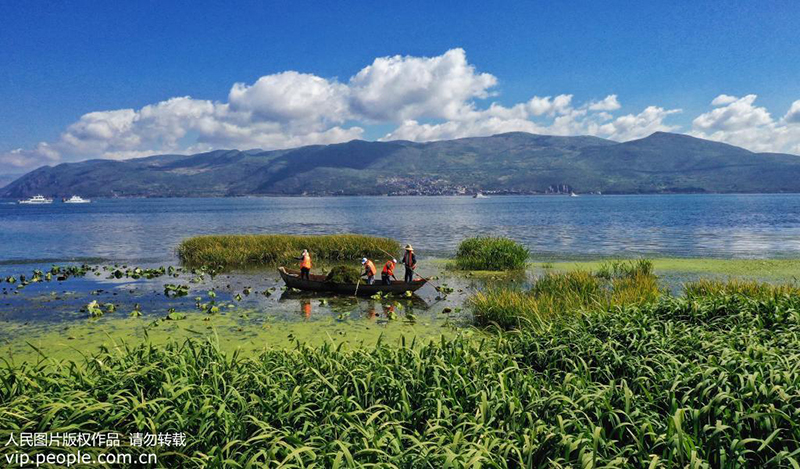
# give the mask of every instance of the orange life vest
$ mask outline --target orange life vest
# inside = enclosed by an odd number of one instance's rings
[[[395,265],[392,261],[388,261],[384,266],[382,272],[384,274],[391,275],[389,276],[394,275],[394,271]]]
[[[311,258],[309,254],[305,254],[307,255],[304,255],[300,263],[300,267],[302,268],[306,268],[310,270],[312,267],[312,263]]]
[[[365,272],[366,274],[374,276],[376,272],[376,269],[374,263],[370,260],[368,260],[365,265]]]

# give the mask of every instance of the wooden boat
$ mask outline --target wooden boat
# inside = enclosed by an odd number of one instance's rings
[[[378,278],[373,285],[369,285],[364,282],[357,284],[350,284],[326,282],[326,276],[311,274],[309,280],[299,278],[299,271],[290,270],[280,267],[279,272],[287,287],[308,291],[335,293],[345,295],[372,296],[378,293],[388,293],[401,294],[407,291],[413,292],[419,289],[427,283],[427,279],[421,279],[408,283],[401,281],[394,281],[389,285],[384,285]]]

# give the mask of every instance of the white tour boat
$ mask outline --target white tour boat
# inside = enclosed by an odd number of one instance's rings
[[[41,195],[37,195],[27,199],[18,201],[19,204],[51,204],[54,200],[50,198],[46,198]]]
[[[83,199],[82,197],[75,195],[68,199],[63,199],[63,203],[72,204],[80,204],[89,203],[92,201],[89,199]]]

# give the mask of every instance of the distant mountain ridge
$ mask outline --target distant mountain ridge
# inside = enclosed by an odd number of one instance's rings
[[[563,137],[514,132],[490,136],[421,143],[406,141],[371,142],[358,140],[337,144],[308,146],[284,150],[262,151],[219,150],[192,155],[160,155],[123,161],[93,160],[39,168],[19,178],[0,190],[0,197],[17,198],[40,194],[57,197],[79,194],[86,197],[178,197],[268,195],[428,195],[470,193],[475,192],[520,194],[577,192],[628,193],[763,193],[800,192],[800,156],[770,153],[756,153],[730,145],[679,134],[657,132],[645,138],[621,143],[590,136]]]

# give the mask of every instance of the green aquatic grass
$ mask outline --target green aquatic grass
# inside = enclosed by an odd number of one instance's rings
[[[187,447],[157,450],[161,467],[495,467],[797,467],[800,451],[800,297],[789,295],[760,300],[738,295],[715,294],[696,299],[664,297],[655,302],[616,308],[613,314],[588,313],[537,331],[527,330],[478,340],[462,338],[416,343],[349,350],[332,345],[265,351],[256,358],[224,353],[213,340],[106,349],[81,364],[28,364],[16,367],[0,366],[0,438],[10,432],[64,431],[83,432],[184,432],[188,436]],[[33,455],[53,448],[25,448]],[[0,453],[7,454],[18,449],[2,446]],[[149,449],[125,448],[132,453]]]
[[[476,237],[463,240],[457,250],[455,260],[456,267],[463,270],[492,271],[523,269],[526,265],[529,255],[529,250],[512,239],[497,237]]]
[[[607,279],[622,278],[627,278],[634,277],[638,275],[648,276],[653,274],[654,266],[653,261],[648,259],[639,259],[635,260],[611,260],[601,263],[596,271],[596,275],[601,278]]]
[[[168,313],[156,317],[140,310],[138,315],[130,315],[134,309],[112,314],[104,314],[101,318],[66,324],[55,327],[6,321],[0,321],[0,327],[7,335],[0,343],[0,362],[4,360],[15,364],[34,363],[41,357],[40,353],[57,360],[73,360],[96,353],[101,346],[115,349],[126,343],[132,346],[146,342],[160,346],[175,340],[196,339],[215,339],[223,352],[230,353],[236,351],[247,356],[256,356],[266,348],[284,349],[293,347],[296,341],[316,346],[329,342],[348,347],[371,347],[380,341],[387,344],[398,344],[403,336],[412,336],[427,340],[469,332],[456,327],[453,323],[468,324],[467,318],[454,318],[449,321],[447,315],[418,315],[415,323],[406,320],[409,309],[397,307],[395,320],[387,320],[392,304],[371,303],[362,309],[339,303],[334,299],[308,299],[311,318],[304,320],[302,303],[297,305],[294,319],[277,318],[262,310],[221,307],[216,315],[188,309]],[[165,320],[169,314],[184,315],[180,320]],[[341,313],[342,319],[336,319],[336,313]],[[332,312],[326,309],[332,305]]]
[[[712,279],[702,279],[697,281],[689,282],[684,285],[684,293],[689,298],[698,298],[710,295],[739,295],[751,298],[766,299],[779,296],[789,295],[800,296],[800,286],[795,283],[789,284],[772,284],[759,282],[751,280],[731,279],[724,281]]]
[[[655,301],[660,294],[657,278],[652,272],[652,264],[645,260],[602,264],[597,272],[578,270],[566,272],[548,272],[534,282],[530,289],[526,290],[505,286],[491,287],[472,296],[468,302],[473,312],[475,324],[482,327],[493,325],[506,329],[517,329],[531,326],[539,327],[556,319],[586,312]]]
[[[382,259],[387,257],[386,251],[395,256],[402,251],[397,241],[387,238],[350,234],[308,236],[271,234],[269,235],[213,235],[193,237],[182,241],[177,250],[179,258],[187,265],[207,265],[233,267],[272,266],[282,264],[293,265],[297,264],[295,258],[299,256],[303,249],[308,249],[314,261],[335,262],[359,260],[363,257]]]
[[[731,276],[778,280],[791,280],[800,275],[800,259],[720,259],[698,258],[652,258],[653,268],[656,273],[672,273],[711,274],[725,277]],[[554,269],[563,271],[579,269],[588,270],[595,270],[610,260],[592,260],[590,261],[564,261],[551,263]]]

